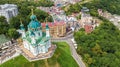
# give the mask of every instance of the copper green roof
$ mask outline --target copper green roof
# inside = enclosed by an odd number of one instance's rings
[[[3,33],[1,36],[0,34],[0,44],[2,44],[9,41],[11,39],[7,38]]]
[[[41,24],[37,19],[36,15],[31,15],[30,20],[31,18],[31,20],[28,26],[30,28],[35,29],[41,26]]]
[[[37,19],[36,15],[32,15],[31,14],[30,19],[33,20]]]
[[[41,36],[37,37],[39,39],[36,39],[36,44],[31,44],[32,41],[31,36],[28,35],[34,35],[36,37],[34,32],[39,31],[38,29],[40,28],[41,30],[42,26],[41,28],[41,24],[38,20],[37,22],[37,18],[36,15],[31,15],[30,19],[31,19],[30,23],[28,25],[28,31],[26,33],[26,37],[24,38],[23,39],[28,41],[30,44],[31,45],[34,47],[40,44],[45,45],[46,43],[50,38],[51,37],[47,38],[49,37],[46,37],[46,33],[42,32],[42,38]],[[49,29],[48,23],[46,26],[46,29]],[[22,26],[23,26],[23,25],[22,24]],[[29,34],[29,32],[30,32],[30,33]]]
[[[46,41],[47,41],[51,38],[50,37],[46,37],[46,33],[43,32],[42,35],[42,37],[40,37],[36,40],[36,44],[30,44],[34,47],[37,46],[39,44],[45,45]],[[22,38],[25,39],[30,43],[32,42],[31,38],[29,36],[29,32],[26,32],[26,38]]]
[[[41,26],[41,23],[36,20],[31,20],[31,21],[28,26],[29,28],[36,29]]]

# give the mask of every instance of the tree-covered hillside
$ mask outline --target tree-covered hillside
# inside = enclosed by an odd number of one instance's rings
[[[75,32],[74,35],[76,41],[78,45],[78,49],[77,50],[78,54],[80,54],[82,56],[83,60],[86,64],[89,67],[120,67],[120,32],[113,24],[108,21],[103,21],[100,25],[100,26],[95,29],[92,33],[88,34],[85,33],[83,29],[78,32]]]
[[[81,5],[88,7],[91,11],[92,12],[94,12],[91,14],[95,15],[93,13],[97,12],[97,9],[102,9],[109,12],[113,14],[117,14],[120,15],[120,0],[94,0],[92,1]]]
[[[68,8],[66,5],[66,7],[63,8],[66,8],[67,7],[67,10],[65,9],[64,9],[67,15],[78,12],[80,12],[81,7],[88,7],[90,9],[90,13],[95,16],[97,15],[97,9],[102,9],[108,11],[113,14],[117,14],[120,15],[120,0],[92,0],[89,2],[82,3],[80,2],[73,5],[72,3]],[[83,0],[85,1],[87,0]]]
[[[119,14],[120,16],[120,0],[94,0],[93,2],[97,8],[100,8],[108,11],[114,14]]]

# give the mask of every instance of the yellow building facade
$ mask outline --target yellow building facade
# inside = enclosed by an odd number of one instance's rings
[[[47,23],[49,26],[50,32],[50,36],[53,38],[57,38],[62,37],[66,35],[66,23],[64,22],[53,22],[55,23],[51,22],[49,22]],[[46,23],[42,23],[42,30],[45,31],[45,25]]]

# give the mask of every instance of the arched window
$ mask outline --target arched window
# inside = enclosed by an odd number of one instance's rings
[[[38,35],[41,36],[40,32],[39,31]]]

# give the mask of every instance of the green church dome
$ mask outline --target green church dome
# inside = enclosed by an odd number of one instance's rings
[[[32,20],[36,20],[37,19],[36,15],[31,15],[30,18]]]
[[[28,27],[29,25],[29,28],[31,28],[35,29],[41,26],[41,24],[37,21],[33,21],[33,20],[29,23]]]
[[[41,24],[38,20],[37,22],[37,19],[36,15],[31,15],[30,20],[31,18],[31,20],[28,26],[29,28],[36,29],[41,26]]]

